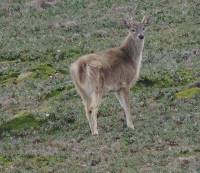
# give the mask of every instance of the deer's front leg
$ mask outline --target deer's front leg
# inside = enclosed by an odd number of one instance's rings
[[[129,95],[129,89],[125,88],[123,88],[116,92],[116,96],[119,101],[125,112],[127,124],[128,127],[134,129],[134,127],[131,117],[130,110]]]

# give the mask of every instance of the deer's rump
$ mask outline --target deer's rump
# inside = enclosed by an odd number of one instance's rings
[[[103,91],[103,85],[104,79],[102,71],[102,64],[101,62],[97,60],[97,57],[93,58],[89,56],[82,57],[71,65],[70,70],[72,79],[75,84],[75,85],[78,90],[82,90],[80,91],[85,94],[86,97],[91,95],[94,92],[98,92]]]

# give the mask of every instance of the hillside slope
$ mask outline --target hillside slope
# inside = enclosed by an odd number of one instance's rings
[[[193,83],[200,80],[200,4],[199,0],[71,0],[1,0],[0,5],[0,172],[124,172],[200,172],[200,90],[198,86],[188,87]],[[149,14],[155,17],[154,23],[147,31],[140,79],[135,87],[131,91],[131,107],[134,120],[135,130],[127,129],[124,120],[124,114],[117,101],[112,94],[105,98],[98,115],[99,136],[95,137],[91,135],[88,123],[84,114],[84,110],[80,99],[76,92],[69,75],[69,64],[82,55],[120,45],[121,41],[125,38],[127,31],[122,25],[122,19],[132,15],[137,21],[142,19],[143,14]]]

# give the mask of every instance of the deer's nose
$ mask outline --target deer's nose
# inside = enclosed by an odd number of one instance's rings
[[[139,39],[144,39],[144,35],[139,35],[139,37],[138,35]]]

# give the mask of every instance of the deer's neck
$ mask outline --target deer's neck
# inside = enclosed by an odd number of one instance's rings
[[[129,34],[122,44],[121,47],[121,48],[125,53],[128,57],[128,58],[132,59],[135,63],[139,63],[141,62],[143,49],[144,44],[144,40],[140,40],[136,38],[135,38],[130,34]]]

